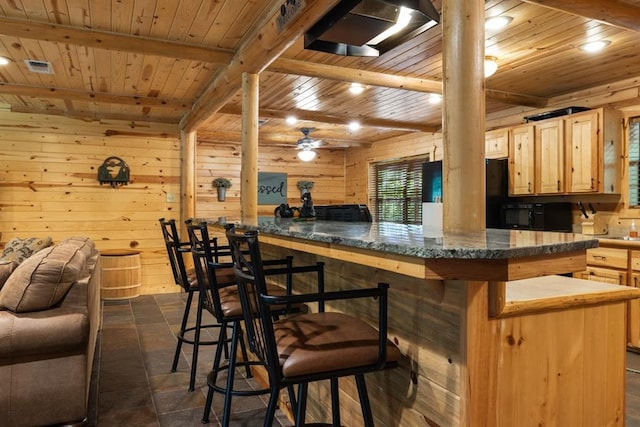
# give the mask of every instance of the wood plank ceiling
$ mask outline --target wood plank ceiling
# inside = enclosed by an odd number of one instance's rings
[[[185,125],[185,117],[217,78],[228,69],[234,55],[246,45],[246,37],[256,37],[285,0],[179,0],[0,0],[0,54],[11,61],[0,69],[0,106],[14,111],[47,113],[101,120],[155,121]],[[327,147],[357,146],[412,132],[433,132],[441,128],[441,105],[429,102],[433,93],[441,93],[442,63],[441,25],[377,58],[341,57],[303,49],[302,40],[277,41],[288,48],[260,74],[260,144],[295,145],[301,126],[316,128],[312,137],[325,140]],[[549,100],[573,92],[640,76],[640,62],[637,58],[640,24],[640,0],[487,0],[486,16],[508,15],[514,19],[506,29],[486,32],[486,53],[498,57],[499,71],[486,80],[488,114],[515,107],[544,107]],[[229,99],[214,101],[216,114],[202,113],[204,118],[197,122],[198,138],[213,141],[240,141],[241,124],[241,94],[239,86],[231,88]],[[608,48],[600,54],[589,54],[579,49],[580,44],[601,38],[610,42]],[[25,60],[48,61],[52,66],[54,74],[30,73]],[[307,10],[326,10],[335,0],[307,0]],[[347,90],[353,80],[365,84],[365,91],[356,97]],[[364,127],[354,132],[346,126],[355,119]],[[289,114],[301,120],[295,125],[285,124]],[[309,17],[301,26],[313,24],[315,18]],[[441,11],[442,0],[434,0],[435,7]]]

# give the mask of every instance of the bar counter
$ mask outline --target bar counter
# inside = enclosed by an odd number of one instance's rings
[[[583,270],[586,265],[586,250],[597,246],[598,240],[574,234],[490,229],[476,233],[445,233],[438,237],[424,237],[422,227],[385,223],[351,223],[273,218],[264,217],[252,223],[235,222],[238,228],[258,230],[265,258],[293,254],[297,263],[325,262],[327,291],[369,287],[379,282],[389,283],[389,338],[397,344],[405,357],[398,369],[366,376],[377,426],[477,426],[578,425],[583,426],[624,425],[624,397],[626,345],[626,301],[640,297],[640,290],[554,275]],[[346,425],[362,425],[353,381],[346,379],[340,381],[342,421]],[[327,423],[328,385],[311,385],[307,419]],[[366,307],[335,304],[329,308],[369,319],[375,317]],[[299,292],[311,292],[311,282],[294,285]],[[226,221],[209,221],[218,228]]]

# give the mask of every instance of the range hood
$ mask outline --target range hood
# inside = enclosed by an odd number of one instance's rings
[[[305,34],[305,48],[335,54],[349,56],[378,56],[411,39],[437,24],[440,19],[439,13],[429,0],[342,0],[312,27]],[[385,31],[393,32],[398,31],[388,36],[382,35]]]

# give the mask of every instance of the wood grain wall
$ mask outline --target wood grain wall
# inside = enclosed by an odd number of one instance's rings
[[[162,217],[180,220],[181,148],[176,126],[118,121],[86,121],[58,116],[16,113],[0,110],[0,245],[15,237],[51,236],[55,242],[71,235],[83,235],[93,239],[100,250],[129,248],[141,251],[142,273],[141,295],[181,291],[173,282],[157,219]],[[201,218],[240,217],[240,144],[219,144],[200,142],[196,148],[196,216]],[[296,149],[268,146],[259,150],[259,171],[288,173],[288,201],[291,206],[300,206],[300,193],[296,185],[297,180],[310,180],[316,182],[312,194],[316,204],[345,203],[344,150],[321,150],[314,162],[304,163],[296,159]],[[97,181],[98,167],[110,156],[122,157],[131,169],[131,184],[114,189]],[[225,202],[219,202],[211,182],[217,176],[228,176],[233,182]],[[272,215],[275,206],[259,206],[259,215]]]
[[[290,206],[301,207],[300,192],[296,183],[301,180],[314,181],[314,186],[311,191],[314,204],[319,205],[345,203],[345,163],[344,150],[319,150],[317,157],[313,161],[305,163],[296,158],[297,150],[288,147],[272,146],[260,146],[258,157],[258,172],[287,173],[287,201]],[[214,218],[223,217],[239,219],[240,214],[240,202],[241,186],[240,181],[241,159],[241,144],[202,142],[198,142],[196,157],[196,210],[198,218]],[[232,181],[232,187],[228,189],[225,202],[217,201],[217,189],[211,184],[216,177],[226,177]],[[272,216],[277,205],[258,205],[258,215]]]
[[[180,211],[178,202],[167,202],[167,194],[180,194],[180,145],[175,125],[145,124],[110,121],[86,121],[58,116],[0,112],[0,229],[3,243],[15,237],[51,236],[55,242],[72,235],[88,236],[94,240],[98,249],[135,249],[141,251],[143,293],[173,292],[178,290],[171,277],[157,219]],[[131,182],[127,185],[117,188],[99,184],[97,177],[98,169],[105,159],[111,156],[121,157],[129,165]]]

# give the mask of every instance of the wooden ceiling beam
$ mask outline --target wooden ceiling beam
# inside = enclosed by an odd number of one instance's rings
[[[228,63],[234,55],[232,51],[220,49],[213,49],[167,40],[163,40],[134,36],[49,23],[43,23],[35,21],[0,17],[0,34],[17,37],[84,46],[102,49],[122,51],[166,57],[171,57],[188,60],[215,63]]]
[[[507,104],[524,106],[538,108],[543,108],[547,106],[549,102],[548,98],[543,98],[534,96],[489,89],[485,89],[485,97],[489,100],[500,102]]]
[[[606,23],[621,28],[638,32],[640,31],[640,8],[620,0],[573,0],[569,1],[565,0],[522,0],[523,2],[533,4],[563,12]]]
[[[442,82],[437,80],[424,79],[412,77],[395,75],[343,67],[284,58],[281,57],[272,63],[267,70],[286,74],[291,74],[348,82],[357,82],[366,85],[408,90],[431,93],[442,94]]]
[[[286,119],[287,116],[294,115],[298,120],[324,123],[348,125],[355,118],[351,117],[349,118],[342,116],[338,116],[325,114],[306,110],[290,110],[284,111],[272,109],[260,108],[259,114],[261,118],[267,118]],[[402,130],[434,133],[441,130],[441,124],[435,125],[431,125],[419,123],[398,121],[392,120],[361,117],[358,122],[363,126]],[[226,105],[219,110],[220,113],[238,115],[242,114],[241,107]]]
[[[272,5],[262,21],[245,37],[231,62],[218,71],[202,94],[195,102],[192,108],[181,121],[181,129],[188,132],[196,129],[209,117],[219,111],[221,107],[225,105],[241,87],[243,73],[253,73],[258,74],[271,64],[275,60],[321,17],[325,15],[339,0],[317,0],[313,2],[308,2],[291,19],[282,29],[278,29],[277,21],[280,16],[281,0],[272,0]]]
[[[179,120],[169,117],[152,117],[142,113],[137,115],[125,113],[103,113],[79,110],[64,110],[49,108],[33,108],[22,106],[13,106],[9,111],[21,113],[39,114],[54,115],[77,119],[89,122],[105,120],[115,120],[127,122],[132,124],[139,123],[151,123],[178,124]]]
[[[102,49],[123,51],[148,55],[152,55],[219,64],[229,64],[234,56],[234,51],[191,45],[184,43],[142,37],[34,21],[0,17],[0,34],[18,37],[84,46]],[[396,75],[308,62],[280,57],[272,62],[267,68],[268,71],[339,81],[356,82],[367,85],[442,94],[442,82],[437,80]],[[487,89],[486,94],[487,98],[509,104],[537,107],[543,107],[547,100],[522,94],[515,94]]]
[[[115,95],[106,93],[74,90],[51,87],[40,87],[28,85],[12,84],[4,82],[0,82],[0,93],[9,95],[33,97],[38,98],[50,98],[63,99],[73,101],[94,102],[153,107],[168,108],[186,111],[190,106],[193,100],[183,99],[174,99],[127,95]]]
[[[198,132],[198,142],[223,143],[227,143],[240,144],[242,133],[238,131],[227,131],[223,130],[209,131],[206,130]],[[295,135],[289,134],[273,133],[261,132],[258,137],[260,145],[269,145],[295,148],[297,140],[301,138],[302,134],[296,133]],[[326,138],[318,138],[326,143],[320,148],[328,148],[326,149],[337,148],[367,147],[372,144],[368,142],[364,143],[353,139],[348,140],[342,139]]]

